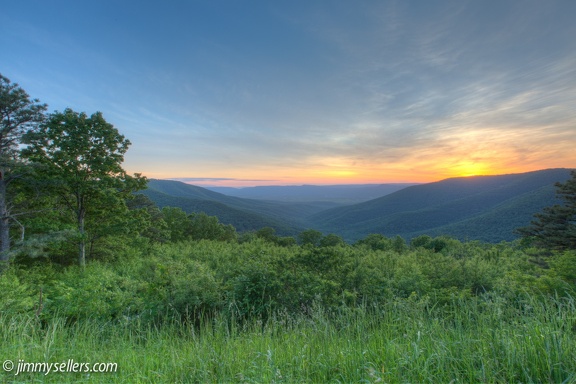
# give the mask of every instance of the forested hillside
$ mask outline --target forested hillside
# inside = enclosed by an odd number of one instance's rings
[[[149,189],[139,192],[152,200],[159,208],[170,207],[177,207],[190,214],[202,212],[217,217],[223,223],[232,225],[239,231],[254,231],[264,227],[272,227],[280,233],[293,235],[303,228],[297,224],[296,220],[289,220],[277,215],[267,215],[250,209],[242,208],[227,204],[217,200],[209,199],[199,199],[181,196],[179,197],[160,192],[154,189]]]
[[[569,169],[551,169],[520,174],[455,178],[432,183],[410,186],[376,199],[357,204],[336,206],[328,202],[288,202],[248,199],[225,195],[203,188],[175,181],[161,180],[149,180],[148,190],[142,192],[154,201],[159,207],[170,206],[178,207],[189,213],[202,212],[218,217],[222,223],[234,225],[239,231],[257,230],[263,227],[273,227],[278,234],[293,236],[307,228],[313,228],[326,233],[333,233],[353,242],[374,232],[392,237],[400,234],[405,240],[424,234],[436,236],[449,235],[462,240],[480,240],[490,242],[510,241],[518,237],[514,230],[529,223],[534,213],[555,202],[554,183],[565,181],[569,176]],[[301,198],[302,191],[295,187],[269,187],[287,200],[292,192],[295,199]],[[336,198],[343,191],[339,188],[334,191]],[[331,189],[321,189],[325,194]],[[348,192],[355,189],[350,185]],[[330,194],[324,197],[330,201]],[[364,190],[365,186],[359,186],[360,190]]]
[[[240,231],[256,230],[266,227],[272,227],[280,234],[293,236],[307,227],[306,216],[335,206],[338,204],[327,202],[288,202],[266,201],[239,198],[222,194],[200,187],[191,185],[176,181],[152,179],[148,181],[148,188],[141,192],[147,196],[161,208],[166,206],[179,207],[188,213],[203,212],[209,215],[218,217],[221,222],[232,225]]]
[[[312,185],[290,186],[262,186],[237,188],[227,187],[207,187],[207,189],[231,196],[254,199],[295,202],[329,202],[341,204],[352,204],[370,200],[384,196],[410,186],[415,185],[415,183],[393,183],[391,184],[365,184],[331,185]]]
[[[423,234],[450,235],[461,239],[480,240],[492,242],[509,241],[517,237],[513,230],[529,223],[533,214],[545,207],[555,203],[554,183],[564,181],[570,177],[570,169],[551,169],[520,174],[489,176],[480,176],[448,179],[437,182],[409,187],[381,198],[350,206],[331,209],[312,215],[309,219],[315,228],[328,232],[338,233],[348,239],[357,239],[371,233],[379,233],[389,236],[399,235],[407,239]]]

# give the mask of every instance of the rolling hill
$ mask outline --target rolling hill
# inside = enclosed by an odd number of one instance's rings
[[[199,212],[203,212],[211,216],[217,216],[220,222],[227,224],[231,224],[239,231],[244,231],[257,230],[264,227],[273,227],[279,234],[286,235],[291,235],[296,233],[302,228],[296,223],[260,214],[247,210],[236,208],[214,200],[202,199],[180,196],[174,196],[149,188],[149,189],[139,192],[149,197],[158,207],[162,208],[167,206],[172,207],[178,207],[188,213]]]
[[[231,224],[239,231],[256,230],[268,226],[273,228],[281,235],[294,235],[305,229],[307,224],[303,218],[314,213],[337,206],[337,204],[324,202],[310,203],[294,203],[254,200],[228,196],[200,187],[191,185],[176,181],[151,179],[148,183],[148,189],[140,192],[147,196],[161,208],[166,206],[179,207],[188,213],[197,212],[203,212],[212,216],[217,216],[222,223]]]
[[[570,169],[549,169],[519,174],[453,178],[426,184],[412,185],[381,197],[360,203],[347,205],[330,202],[333,197],[342,198],[337,189],[324,189],[322,193],[333,191],[335,195],[325,195],[325,201],[307,202],[259,200],[226,195],[204,188],[170,180],[149,180],[149,189],[142,191],[160,207],[169,206],[179,207],[188,212],[201,212],[218,217],[221,222],[234,225],[239,231],[256,230],[268,226],[274,228],[279,235],[295,235],[305,229],[314,228],[326,233],[334,233],[350,241],[354,241],[374,232],[389,236],[399,235],[408,240],[425,233],[432,236],[449,235],[464,240],[480,240],[488,242],[509,241],[515,239],[514,229],[529,224],[534,214],[556,202],[554,183],[566,181],[570,176]],[[271,192],[300,199],[305,195],[309,197],[320,191],[313,188],[290,190],[288,186],[251,190],[253,196],[255,191],[265,192],[269,198]],[[357,186],[359,192],[368,186]],[[275,188],[288,188],[284,191]]]
[[[355,240],[372,233],[379,233],[389,236],[399,235],[407,239],[423,234],[436,235],[450,235],[461,239],[480,240],[495,242],[515,239],[514,228],[529,224],[534,214],[545,207],[555,203],[555,182],[563,182],[570,177],[569,169],[551,169],[518,174],[453,178],[427,184],[412,186],[380,198],[358,204],[330,209],[314,214],[308,219],[312,226],[322,231],[336,233],[349,240]]]
[[[287,186],[262,186],[235,188],[233,187],[208,187],[207,189],[230,196],[253,199],[292,202],[330,202],[342,204],[351,204],[358,203],[378,198],[416,184],[414,183],[393,183],[389,184],[363,184],[341,185],[309,185]]]

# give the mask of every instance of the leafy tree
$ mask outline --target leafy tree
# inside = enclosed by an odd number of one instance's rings
[[[297,242],[295,238],[290,236],[285,236],[287,237],[277,237],[276,244],[278,244],[280,246],[287,247],[296,246],[297,244]]]
[[[392,249],[398,253],[402,253],[408,248],[405,241],[401,236],[397,235],[392,241]]]
[[[421,235],[411,240],[410,244],[412,248],[418,248],[420,247],[430,249],[429,246],[433,240],[431,236],[427,235]]]
[[[162,243],[169,240],[170,234],[168,230],[168,226],[161,211],[155,203],[150,198],[143,194],[139,193],[140,194],[135,194],[133,199],[127,201],[128,208],[133,212],[138,212],[146,218],[147,223],[140,233],[143,236],[154,242]]]
[[[191,224],[185,211],[178,207],[163,207],[161,212],[164,220],[167,225],[168,234],[170,242],[175,242],[182,241],[187,239],[187,235],[190,231]]]
[[[29,131],[23,139],[28,146],[23,152],[24,157],[43,167],[43,176],[49,188],[57,194],[63,207],[72,214],[78,234],[78,262],[82,267],[86,263],[86,246],[90,239],[91,232],[99,237],[127,228],[119,220],[127,212],[126,199],[132,198],[132,192],[145,188],[146,179],[139,174],[132,176],[128,175],[121,165],[130,143],[113,125],[105,121],[101,113],[97,112],[89,117],[84,113],[78,113],[68,108],[63,112],[55,112],[35,131]]]
[[[536,219],[528,226],[517,229],[517,233],[526,239],[532,241],[534,245],[549,248],[555,250],[561,250],[576,249],[576,170],[571,171],[571,178],[564,183],[555,183],[557,196],[563,201],[562,205],[558,204],[544,208],[543,212],[533,215]]]
[[[319,245],[321,238],[322,240],[323,235],[321,232],[313,229],[307,229],[309,230],[302,231],[298,236],[301,245],[309,244],[313,246],[315,246]]]
[[[255,233],[256,237],[263,239],[267,241],[275,243],[277,239],[276,232],[274,228],[270,227],[265,227],[260,229]]]
[[[228,241],[237,241],[237,234],[235,228],[231,225],[225,225],[219,222],[218,218],[214,216],[209,216],[202,212],[203,213],[194,213],[188,216],[188,220],[190,221],[190,237],[195,240],[205,239],[209,240]]]
[[[237,241],[238,238],[236,230],[232,225],[227,225],[220,223],[217,217],[208,215],[202,212],[188,215],[179,207],[164,207],[161,212],[168,231],[169,240],[173,242],[188,240],[200,240]]]
[[[381,234],[369,234],[364,238],[356,242],[354,246],[366,246],[373,250],[386,250],[391,249],[392,245],[391,244],[391,240]]]
[[[344,240],[339,236],[335,234],[328,234],[321,239],[319,243],[320,246],[323,247],[342,246],[346,244]]]
[[[44,112],[47,108],[45,104],[39,104],[38,99],[31,99],[27,93],[15,83],[11,83],[9,79],[0,74],[0,202],[0,262],[8,259],[10,247],[10,222],[16,220],[10,205],[9,186],[19,175],[17,170],[21,165],[18,156],[18,146],[24,133],[29,130],[33,130],[44,119]]]

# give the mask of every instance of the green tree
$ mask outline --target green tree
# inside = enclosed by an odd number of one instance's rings
[[[86,262],[86,246],[90,238],[90,231],[99,232],[99,236],[104,235],[107,222],[114,221],[110,228],[118,229],[123,227],[117,219],[127,212],[126,200],[133,196],[132,192],[145,188],[147,180],[139,174],[128,175],[121,165],[130,143],[113,125],[105,121],[101,113],[97,112],[89,117],[84,113],[79,113],[67,108],[64,112],[55,112],[36,130],[27,132],[23,139],[28,146],[23,151],[23,155],[31,161],[43,167],[43,176],[49,188],[57,194],[63,207],[72,214],[78,234],[78,262],[83,267]]]
[[[27,93],[15,83],[11,83],[9,79],[0,74],[0,202],[0,261],[5,261],[9,258],[10,242],[10,223],[15,220],[9,195],[9,185],[20,176],[18,170],[22,164],[19,160],[18,149],[23,134],[29,130],[34,130],[43,119],[46,108],[46,104],[39,104],[38,99],[31,99]]]
[[[312,229],[308,229],[306,230],[301,232],[298,236],[299,241],[301,245],[309,244],[313,246],[318,246],[323,236],[323,234],[319,231]]]
[[[415,249],[420,247],[428,249],[430,249],[429,245],[430,245],[433,240],[432,236],[426,235],[421,235],[417,237],[412,239],[410,243],[411,247]]]
[[[295,238],[290,236],[285,236],[287,237],[277,237],[276,244],[283,247],[289,247],[297,245],[297,242]]]
[[[191,224],[185,211],[178,207],[163,207],[161,212],[164,220],[167,225],[167,228],[169,236],[169,240],[172,242],[177,242],[182,241],[187,239],[187,236],[190,231]]]
[[[345,245],[346,243],[341,237],[335,234],[329,234],[323,237],[322,237],[318,244],[322,247],[326,247],[341,246]]]
[[[190,223],[189,235],[192,239],[197,240],[205,239],[209,240],[228,241],[237,241],[237,234],[235,228],[231,225],[221,224],[216,216],[209,216],[202,212],[200,213],[193,213],[188,216]]]
[[[392,248],[395,252],[399,253],[403,253],[408,248],[405,241],[401,236],[397,235],[393,240],[392,238]]]
[[[373,250],[388,250],[392,248],[391,240],[381,234],[369,234],[364,238],[356,242],[354,246],[366,246]]]
[[[270,227],[264,227],[255,232],[255,236],[270,242],[275,243],[277,240],[276,232],[274,228]]]
[[[555,183],[557,197],[561,199],[563,203],[544,208],[542,212],[534,215],[535,219],[528,226],[517,229],[517,232],[524,238],[533,242],[534,245],[555,250],[561,250],[576,249],[576,170],[571,171],[571,178],[564,183]]]
[[[153,242],[157,242],[162,243],[168,241],[170,236],[167,223],[164,219],[162,212],[152,200],[144,194],[139,193],[134,195],[133,199],[127,201],[128,208],[133,213],[138,212],[146,217],[147,225],[141,230],[140,234]]]

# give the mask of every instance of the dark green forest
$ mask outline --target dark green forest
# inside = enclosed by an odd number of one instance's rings
[[[528,174],[502,184],[495,178],[479,181],[451,180],[467,188],[450,188],[454,195],[446,195],[442,183],[411,187],[362,204],[325,210],[326,204],[249,201],[177,183],[148,182],[141,174],[128,175],[121,165],[131,143],[98,112],[91,115],[71,110],[46,114],[47,107],[2,76],[0,92],[0,174],[0,355],[12,361],[113,361],[120,367],[116,373],[23,373],[19,378],[5,368],[0,374],[2,382],[569,382],[576,380],[576,171],[555,170],[544,185]],[[464,239],[441,231],[456,222],[493,227],[499,212],[511,215],[519,205],[531,210],[534,222],[517,221],[517,240],[497,242]],[[348,238],[331,231],[347,224],[364,228]],[[535,197],[552,193],[549,207],[541,207]],[[207,194],[204,199],[189,197],[190,187],[198,194]],[[383,218],[384,207],[398,214]],[[306,211],[314,220],[298,220]],[[435,221],[434,231],[426,232],[427,224]],[[231,225],[232,216],[244,225]],[[482,215],[470,217],[471,210]]]
[[[463,241],[476,240],[493,243],[517,240],[519,236],[515,229],[529,224],[534,214],[557,201],[554,184],[558,182],[564,182],[570,178],[570,169],[547,169],[519,174],[454,178],[392,190],[377,198],[346,205],[312,199],[293,202],[249,199],[226,195],[203,188],[169,180],[149,180],[148,189],[143,192],[160,207],[167,206],[179,207],[188,213],[201,212],[218,217],[221,222],[232,225],[240,231],[257,230],[265,226],[273,227],[278,234],[293,236],[308,228],[314,228],[327,234],[334,233],[353,243],[373,233],[379,233],[391,238],[400,234],[406,241],[421,235],[441,236],[447,235]],[[325,193],[339,193],[338,188],[317,187]],[[287,193],[295,189],[289,187],[275,187],[275,191],[287,188]]]

